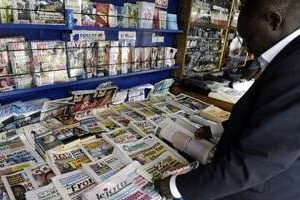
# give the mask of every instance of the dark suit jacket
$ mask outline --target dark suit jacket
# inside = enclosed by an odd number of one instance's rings
[[[203,166],[196,170],[188,174],[177,177],[176,182],[178,188],[185,200],[210,200],[214,199],[227,200],[300,200],[300,37],[298,37],[287,46],[270,64],[265,70],[261,76],[237,104],[234,108],[230,119],[226,125],[224,134],[219,144],[214,163],[207,166]]]

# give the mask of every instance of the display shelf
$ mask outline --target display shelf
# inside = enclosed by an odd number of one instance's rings
[[[203,28],[210,29],[226,29],[227,27],[227,25],[223,25],[213,24],[205,23],[193,22],[192,21],[191,26],[199,26]]]
[[[40,95],[44,92],[43,96],[47,96],[49,98],[55,98],[59,97],[61,98],[65,95],[61,95],[57,93],[62,93],[66,94],[67,93],[74,88],[87,89],[91,89],[96,87],[101,83],[108,81],[112,81],[116,83],[124,83],[125,78],[129,83],[127,84],[132,84],[132,86],[136,85],[135,82],[140,82],[140,80],[149,80],[149,76],[156,75],[152,78],[157,78],[159,79],[167,75],[169,76],[172,71],[178,68],[177,64],[176,66],[171,67],[167,68],[150,70],[119,75],[93,78],[88,79],[55,84],[25,89],[18,89],[1,93],[0,94],[0,104],[4,104],[12,100],[16,101],[20,99],[30,99],[34,96],[38,94]],[[126,88],[126,84],[122,85],[117,85]],[[79,88],[83,86],[85,88]],[[141,82],[140,84],[145,84]],[[152,80],[156,81],[155,79]]]
[[[76,26],[72,29],[75,30],[91,30],[108,31],[130,31],[143,32],[147,32],[164,33],[183,33],[183,31],[181,30],[176,30],[158,29],[149,29],[131,28],[117,28],[103,27],[85,26]]]

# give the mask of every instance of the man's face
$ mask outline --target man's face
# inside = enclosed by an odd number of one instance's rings
[[[245,9],[242,9],[238,20],[238,31],[240,35],[244,40],[244,44],[247,48],[249,53],[253,53],[256,57],[258,57],[262,54],[274,44],[274,32],[265,18],[265,13],[260,8],[256,8],[255,12],[252,10],[253,8],[249,11],[246,12]],[[251,13],[249,16],[249,12],[253,12],[255,13]]]

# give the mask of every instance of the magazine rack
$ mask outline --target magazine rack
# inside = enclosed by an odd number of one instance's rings
[[[42,41],[59,40],[68,41],[73,30],[91,30],[104,31],[106,36],[106,40],[118,40],[118,33],[121,31],[133,31],[137,33],[136,46],[150,46],[154,47],[165,46],[178,48],[177,36],[183,33],[183,30],[152,29],[126,28],[93,27],[91,26],[74,26],[70,23],[72,16],[72,10],[64,10],[66,24],[60,24],[62,25],[42,24],[0,24],[0,37],[23,36],[29,41],[42,40]],[[154,83],[166,78],[172,77],[173,71],[177,68],[178,64],[172,67],[131,73],[113,76],[99,77],[76,81],[67,82],[27,89],[18,89],[0,93],[0,104],[5,104],[20,100],[24,101],[33,99],[46,97],[51,99],[62,98],[69,96],[70,91],[77,90],[96,88],[101,82],[112,81],[117,84],[121,88],[127,88],[146,83]],[[180,8],[179,4],[186,4],[179,0],[169,0],[168,13],[178,13]],[[123,3],[128,2],[134,3],[136,1],[128,0],[103,0],[102,3],[110,3],[121,6]],[[159,43],[152,43],[153,34],[164,37],[164,41]]]

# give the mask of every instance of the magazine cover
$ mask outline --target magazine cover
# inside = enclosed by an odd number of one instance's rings
[[[49,184],[49,185],[41,187],[37,189],[35,189],[31,191],[27,191],[25,194],[26,199],[35,200],[63,200],[61,196],[58,192],[56,188],[53,184]]]
[[[62,174],[76,170],[81,168],[83,163],[87,163],[91,162],[90,158],[87,155],[80,147],[75,147],[75,148],[67,150],[61,150],[63,151],[57,150],[51,150],[47,152],[49,160],[49,163],[51,163],[51,166],[55,173],[56,174]]]
[[[96,3],[96,26],[103,27],[108,27],[109,25],[108,17],[110,8],[110,5],[108,4],[100,3]]]
[[[155,6],[159,8],[167,9],[168,7],[169,0],[155,0]]]
[[[210,105],[206,103],[194,98],[184,94],[181,94],[177,96],[172,100],[169,100],[167,101],[174,105],[179,107],[186,111],[191,113],[198,112],[199,112],[204,109],[210,106]]]
[[[173,67],[175,64],[175,57],[177,53],[177,49],[170,47],[166,47],[165,50],[165,66],[168,67]]]
[[[158,50],[157,65],[157,69],[160,69],[165,67],[165,48],[163,47],[159,47]]]
[[[160,28],[159,17],[159,11],[161,11],[157,8],[156,7],[154,11],[153,22],[153,29],[159,29]]]
[[[117,26],[121,28],[123,27],[124,13],[124,7],[122,6],[115,6],[116,11],[117,15]]]
[[[143,48],[143,71],[146,71],[151,69],[151,48],[149,47],[145,48]]]
[[[153,185],[143,176],[139,175],[136,171],[141,165],[137,162],[133,162],[119,172],[115,175],[95,187],[89,191],[83,194],[83,198],[91,200],[108,199],[138,199],[147,199],[151,200],[154,199],[159,200],[161,199],[160,195],[156,192],[155,193]]]
[[[118,26],[118,10],[117,6],[113,5],[114,4],[109,4],[108,20],[109,27],[114,28]]]
[[[83,170],[93,178],[94,178],[97,183],[99,184],[106,180],[112,176],[114,175],[125,167],[133,161],[130,159],[119,157],[115,154],[111,154],[95,162],[86,164],[83,165]]]
[[[134,51],[134,58],[133,62],[134,60],[132,67],[132,72],[137,72],[142,71],[143,67],[143,48],[135,48]]]
[[[82,0],[82,26],[95,26],[96,24],[96,4],[95,2],[91,2],[88,0]]]
[[[94,139],[86,141],[81,143],[81,145],[84,151],[86,151],[94,160],[98,160],[101,159],[106,156],[111,154],[113,151],[113,146],[111,145],[103,139],[101,138],[94,138]]]
[[[152,47],[151,50],[151,68],[153,69],[157,69],[158,63],[157,65],[158,53],[158,48],[156,47]]]
[[[73,10],[73,25],[77,26],[81,26],[82,24],[82,13],[81,15],[82,11],[81,7],[82,5],[82,0],[65,0],[65,9],[69,9]]]
[[[31,23],[31,12],[34,8],[33,2],[30,0],[14,0],[13,2],[12,0],[14,10],[13,11],[13,19],[14,23],[24,24],[28,24]]]
[[[9,23],[8,20],[8,15],[7,11],[8,13],[7,7],[8,9],[8,0],[2,0],[1,3],[1,7],[5,9],[0,9],[0,23],[4,24],[5,23]]]
[[[130,3],[124,3],[124,13],[123,24],[123,28],[137,28],[138,26],[138,8],[136,4]]]
[[[150,29],[153,27],[153,23],[155,8],[155,3],[147,2],[143,1],[139,1],[138,3],[137,1],[138,13],[139,28]]]
[[[45,41],[43,42],[31,42],[33,61],[35,84],[38,86],[51,84],[61,82],[65,82],[69,80],[67,70],[67,58],[65,44],[63,41]]]
[[[85,77],[85,68],[84,70],[85,62],[85,51],[86,43],[84,42],[67,42],[67,54],[68,60],[68,73],[71,80],[75,80],[80,79]]]
[[[82,170],[78,170],[57,176],[52,179],[53,183],[60,194],[63,198],[65,200],[78,200],[82,199],[81,195],[95,186],[95,182],[93,178],[92,178],[88,175]]]
[[[97,75],[97,58],[98,60],[97,54],[98,56],[97,50],[98,52],[97,42],[86,42],[85,57],[84,61],[85,63],[85,69],[87,77],[89,78],[93,77]]]
[[[25,193],[28,191],[34,190],[37,187],[32,179],[25,171],[21,171],[14,174],[3,176],[1,176],[1,179],[8,193],[9,198],[12,200],[26,199],[25,198]]]
[[[126,74],[132,71],[131,66],[132,66],[133,58],[134,45],[134,41],[122,41],[121,44],[121,72],[122,74]]]
[[[99,76],[103,76],[108,75],[109,69],[109,64],[108,66],[109,60],[109,50],[110,42],[108,41],[98,41],[98,56],[97,75]]]
[[[120,58],[121,57],[120,53],[119,42],[117,41],[111,41],[111,45],[109,51],[109,72],[109,76],[113,76],[118,74],[121,73]]]
[[[159,10],[159,28],[162,29],[167,29],[167,11],[161,10]]]
[[[34,12],[30,12],[32,13],[32,23],[39,24],[65,24],[64,15],[64,1],[62,0],[53,0],[49,1],[45,0],[42,0],[38,1],[34,1]],[[46,12],[49,11],[51,12]]]

